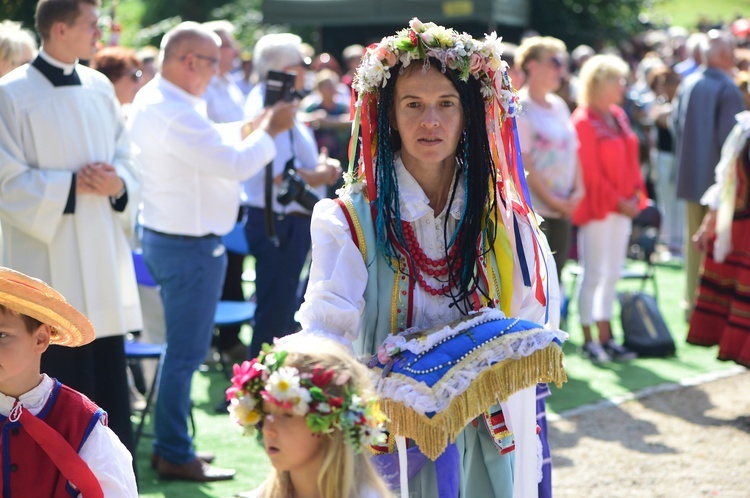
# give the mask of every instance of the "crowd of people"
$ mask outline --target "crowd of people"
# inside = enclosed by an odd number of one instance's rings
[[[214,454],[198,451],[188,430],[192,378],[214,343],[227,363],[237,363],[227,397],[216,406],[252,433],[257,429],[276,471],[252,497],[385,497],[392,489],[418,496],[552,496],[544,407],[547,383],[564,378],[559,356],[562,271],[573,253],[583,270],[577,297],[583,342],[579,353],[594,363],[631,360],[637,356],[615,339],[612,322],[616,285],[626,258],[632,221],[650,203],[663,214],[658,257],[683,260],[686,272],[685,310],[691,344],[720,346],[719,357],[750,366],[746,304],[748,129],[750,32],[716,26],[693,34],[676,29],[646,32],[627,50],[579,46],[570,51],[562,40],[529,32],[516,46],[489,35],[482,39],[414,19],[405,29],[369,46],[351,45],[340,56],[318,54],[295,33],[265,34],[250,50],[240,46],[228,21],[183,22],[166,32],[159,47],[102,46],[98,0],[39,0],[35,17],[37,36],[10,20],[0,23],[0,242],[0,337],[0,358],[18,354],[18,371],[0,375],[2,427],[24,434],[15,444],[32,446],[51,429],[65,440],[53,450],[46,446],[44,485],[58,492],[70,483],[85,496],[136,496],[136,469],[124,338],[145,326],[131,252],[138,247],[158,289],[164,316],[165,344],[155,405],[152,465],[161,478],[203,482],[232,479],[236,471],[214,466]],[[528,322],[521,354],[496,356],[483,368],[512,363],[519,381],[476,404],[480,411],[449,423],[454,437],[436,459],[400,434],[381,434],[382,426],[405,427],[381,414],[363,359],[390,372],[403,352],[428,353],[410,339],[477,318],[479,312]],[[246,301],[243,274],[248,254],[255,262],[254,300],[257,304],[250,344],[243,343],[239,326],[222,327],[214,339],[214,317],[219,300]],[[228,251],[221,238],[236,229],[246,238],[249,254]],[[24,466],[16,478],[2,481],[3,491],[23,492],[31,476]],[[1,455],[4,477],[20,466]],[[285,80],[280,101],[267,101]],[[103,463],[102,451],[117,457]]]

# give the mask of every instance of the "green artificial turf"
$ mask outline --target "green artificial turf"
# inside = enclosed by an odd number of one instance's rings
[[[566,329],[570,335],[570,339],[564,346],[565,358],[564,362],[569,381],[560,389],[552,388],[553,395],[547,399],[548,410],[557,413],[584,405],[662,384],[683,381],[706,373],[732,368],[734,364],[716,360],[716,348],[705,348],[686,344],[687,326],[684,309],[681,304],[684,300],[685,278],[681,266],[674,264],[656,266],[656,277],[660,310],[672,334],[677,349],[676,356],[668,358],[644,358],[626,362],[595,365],[578,354],[577,349],[583,342],[583,336],[577,317],[577,303],[571,300]],[[615,304],[613,331],[619,342],[623,341],[619,320],[619,304]],[[618,285],[618,291],[640,289],[640,283],[632,281],[621,281]],[[572,281],[567,272],[563,277],[567,294],[571,293]],[[647,281],[645,292],[654,293],[651,284]],[[631,263],[632,267],[637,268],[640,263]]]
[[[228,383],[223,373],[215,369],[197,373],[193,377],[192,397],[194,405],[193,412],[197,427],[196,448],[202,451],[210,451],[216,454],[215,465],[237,469],[236,478],[230,481],[203,484],[177,481],[160,481],[155,471],[150,468],[148,463],[151,450],[151,439],[147,437],[142,438],[138,450],[139,486],[140,496],[166,498],[230,497],[238,492],[250,490],[262,482],[268,474],[271,467],[263,450],[254,437],[243,437],[239,426],[232,423],[227,415],[214,413],[214,407],[222,397]]]
[[[677,355],[671,358],[659,359],[639,359],[626,363],[615,363],[596,366],[578,355],[576,349],[582,342],[582,334],[576,318],[576,304],[571,302],[567,327],[571,338],[564,346],[566,368],[569,380],[560,390],[553,387],[553,394],[548,399],[548,410],[557,413],[645,388],[692,378],[708,372],[730,368],[734,365],[715,360],[716,348],[701,348],[684,344],[687,329],[680,304],[684,287],[684,273],[679,265],[662,265],[657,268],[660,308],[677,344]],[[216,465],[237,468],[237,475],[233,481],[206,484],[172,481],[160,481],[148,464],[151,440],[144,436],[138,450],[140,496],[157,498],[230,497],[238,492],[252,489],[264,480],[271,467],[263,451],[254,438],[242,437],[240,428],[232,423],[228,416],[214,413],[214,406],[221,398],[228,382],[222,372],[214,369],[195,373],[192,390],[197,431],[196,444],[198,449],[212,451],[217,455]],[[638,288],[639,284],[623,281],[617,289],[626,290]],[[618,315],[614,321],[615,336],[621,339]],[[571,281],[567,273],[564,277],[566,292],[570,291]],[[619,306],[615,304],[615,312],[619,315]]]

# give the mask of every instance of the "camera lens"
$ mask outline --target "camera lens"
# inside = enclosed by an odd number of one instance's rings
[[[318,202],[319,198],[310,188],[306,183],[297,173],[292,170],[286,170],[277,194],[277,201],[283,205],[287,205],[293,201],[297,202],[304,208],[311,211],[316,203]]]

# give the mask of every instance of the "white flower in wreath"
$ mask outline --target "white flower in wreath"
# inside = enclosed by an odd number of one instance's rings
[[[402,64],[404,68],[408,67],[414,59],[419,59],[419,54],[415,52],[409,51],[403,51],[399,57],[399,60]]]
[[[264,359],[262,364],[266,367],[273,367],[276,363],[276,355],[274,354],[267,354]]]
[[[265,390],[274,398],[279,401],[290,401],[301,397],[301,391],[306,391],[306,389],[300,387],[300,379],[298,370],[293,367],[280,367],[277,371],[273,372],[266,383]]]
[[[349,410],[353,411],[358,410],[356,411],[361,411],[363,406],[364,406],[361,396],[357,395],[358,394],[353,394],[351,398]]]
[[[513,105],[514,101],[514,93],[506,88],[503,88],[498,91],[498,97],[501,104],[506,111],[512,116],[515,112],[515,105]]]
[[[250,427],[254,426],[260,422],[262,415],[258,409],[257,411],[257,401],[254,397],[244,396],[237,398],[233,398],[230,402],[229,411],[231,420],[245,427]]]
[[[360,443],[365,446],[369,446],[373,445],[382,444],[385,440],[385,436],[379,428],[375,427],[369,427],[365,426],[361,431],[360,436]]]
[[[468,55],[464,42],[460,37],[457,42],[455,42],[453,50],[457,55],[461,57],[466,57],[464,56]]]
[[[502,42],[502,37],[498,37],[494,30],[491,34],[486,34],[484,42],[485,46],[489,49],[492,56],[498,60],[501,60],[502,55],[504,51],[504,46]]]
[[[303,388],[299,392],[299,396],[293,399],[292,402],[293,402],[292,413],[299,416],[304,416],[308,413],[309,409],[309,402],[311,398],[309,391]]]

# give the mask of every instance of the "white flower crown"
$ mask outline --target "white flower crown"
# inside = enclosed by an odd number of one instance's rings
[[[461,81],[467,81],[470,75],[482,82],[482,94],[485,99],[496,97],[507,114],[513,115],[515,111],[515,97],[507,72],[508,64],[501,57],[503,51],[502,38],[498,38],[495,32],[485,36],[484,40],[478,40],[466,33],[459,33],[453,29],[430,23],[423,23],[414,17],[410,22],[409,27],[400,31],[394,36],[385,37],[378,43],[368,47],[357,70],[354,78],[353,87],[360,97],[386,86],[390,77],[390,69],[400,63],[407,68],[413,60],[423,60],[425,68],[429,67],[429,58],[433,58],[441,62],[443,72],[447,69],[456,70]]]

